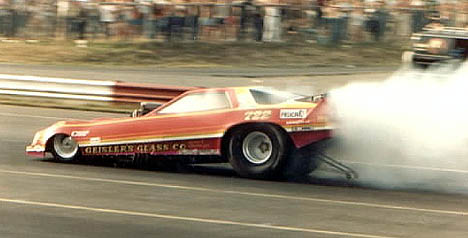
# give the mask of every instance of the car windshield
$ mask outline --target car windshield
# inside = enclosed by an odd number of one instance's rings
[[[272,89],[266,88],[256,88],[254,89],[250,89],[250,92],[257,104],[277,104],[296,99],[300,98],[304,97],[302,96],[297,94],[289,93],[291,92],[280,91]]]

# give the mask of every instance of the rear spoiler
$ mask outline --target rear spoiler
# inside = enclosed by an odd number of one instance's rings
[[[296,101],[307,102],[311,102],[315,103],[325,99],[329,96],[328,95],[327,93],[323,93],[321,94],[310,96],[306,96],[302,98],[296,99]]]
[[[312,102],[318,102],[318,101],[326,99],[328,97],[328,93],[323,93],[321,94],[312,96]]]

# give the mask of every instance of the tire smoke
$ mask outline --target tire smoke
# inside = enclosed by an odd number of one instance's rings
[[[424,72],[418,70],[403,68],[384,81],[378,82],[352,83],[330,92],[330,100],[337,126],[335,143],[328,149],[327,153],[341,160],[357,170],[360,177],[357,182],[363,185],[388,189],[412,189],[461,193],[468,193],[468,63],[455,70],[451,67],[434,69],[430,69]]]

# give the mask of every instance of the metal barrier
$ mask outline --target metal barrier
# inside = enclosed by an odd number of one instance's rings
[[[0,95],[8,95],[47,98],[80,100],[89,101],[114,102],[130,103],[153,102],[164,103],[181,94],[189,90],[197,89],[194,87],[185,87],[165,86],[152,84],[130,83],[115,81],[89,80],[28,76],[8,75],[0,74]]]
[[[144,101],[149,102],[158,102],[162,103],[166,102],[179,95],[187,91],[192,90],[197,88],[195,87],[180,87],[159,85],[153,84],[131,83],[119,82],[115,82],[115,84],[112,88],[113,92],[112,93],[114,101],[133,102],[140,102]]]

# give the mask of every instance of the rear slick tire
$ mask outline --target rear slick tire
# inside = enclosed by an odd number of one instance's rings
[[[278,129],[271,125],[265,124],[260,124],[256,125],[251,125],[240,128],[232,133],[232,135],[229,141],[228,160],[236,172],[243,177],[258,179],[270,179],[278,177],[281,173],[281,171],[288,155],[289,147],[287,139]]]

